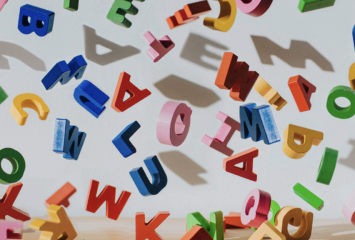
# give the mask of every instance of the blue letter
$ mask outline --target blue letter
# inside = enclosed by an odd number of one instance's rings
[[[123,131],[112,140],[112,142],[120,153],[122,154],[122,156],[126,158],[130,156],[135,153],[136,153],[136,149],[133,145],[129,140],[130,137],[140,128],[140,124],[136,121],[127,126]]]

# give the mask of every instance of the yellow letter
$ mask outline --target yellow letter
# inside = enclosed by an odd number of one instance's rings
[[[283,151],[289,158],[297,159],[301,158],[311,149],[312,145],[319,145],[323,138],[323,133],[313,130],[289,124],[284,133]],[[294,141],[297,140],[301,142],[300,146]]]
[[[25,125],[28,115],[29,114],[22,109],[25,108],[30,108],[34,110],[38,113],[39,117],[42,121],[46,119],[48,115],[50,110],[43,100],[38,96],[34,94],[28,93],[24,93],[26,94],[21,94],[15,97],[11,106],[10,111],[13,117],[19,125]]]
[[[265,221],[257,230],[249,239],[250,240],[263,240],[264,235],[268,235],[271,239],[276,240],[286,240],[286,237],[273,226],[269,221]]]
[[[220,13],[218,19],[207,17],[204,20],[204,25],[214,30],[225,32],[229,31],[232,26],[233,26],[236,16],[237,12],[237,8],[235,0],[218,0],[220,5]]]

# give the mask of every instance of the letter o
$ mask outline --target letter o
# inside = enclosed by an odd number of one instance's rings
[[[22,155],[17,151],[13,149],[9,148],[5,148],[1,150],[0,151],[0,183],[5,184],[15,183],[21,179],[24,173],[25,169],[25,161]],[[4,160],[5,159],[9,160],[12,165],[13,171],[9,174],[2,170],[1,164],[2,160]]]
[[[156,130],[157,137],[160,143],[175,146],[179,146],[183,143],[186,138],[189,131],[190,126],[190,122],[192,111],[186,104],[172,101],[167,101],[164,105],[161,110],[158,120]]]
[[[271,203],[271,195],[267,192],[257,189],[253,189],[247,196],[243,204],[243,206],[241,212],[241,220],[243,224],[254,228],[259,228],[262,223],[268,220],[268,214],[270,209]]]
[[[352,117],[355,113],[355,91],[353,91],[350,87],[344,86],[339,86],[335,87],[331,90],[329,96],[328,94],[327,104],[326,104],[328,112],[333,116],[337,118],[343,119],[347,119]],[[344,97],[346,98],[350,101],[350,105],[346,107],[341,107],[336,104],[335,100],[340,97]]]
[[[262,15],[268,10],[271,5],[273,1],[274,0],[236,0],[237,7],[244,13],[248,14],[255,17],[258,17]]]

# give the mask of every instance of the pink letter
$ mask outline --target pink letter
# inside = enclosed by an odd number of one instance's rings
[[[351,194],[347,199],[344,204],[342,208],[342,211],[346,218],[354,225],[355,225],[355,190],[353,190]]]
[[[243,224],[254,228],[259,228],[262,223],[266,221],[267,221],[271,203],[271,195],[268,193],[264,191],[257,189],[253,189],[247,196],[243,204],[243,206],[241,212],[241,220]]]
[[[3,7],[8,1],[9,0],[0,0],[0,12]]]
[[[216,118],[223,122],[221,127],[219,129],[214,138],[212,138],[206,135],[202,138],[202,142],[220,152],[228,156],[230,156],[233,154],[233,150],[227,147],[227,145],[236,130],[240,131],[240,123],[231,118],[222,112],[219,111],[217,115],[216,114]]]
[[[272,4],[273,0],[236,0],[237,7],[244,13],[248,14],[255,17],[258,17],[262,15],[267,11],[271,4]]]
[[[23,222],[19,221],[12,221],[0,220],[0,240],[15,239],[22,239],[22,234],[20,233],[14,233],[14,229],[23,229]]]
[[[175,146],[179,146],[183,143],[187,136],[190,126],[190,118],[193,111],[185,104],[172,101],[168,101],[163,106],[159,115],[156,131],[157,137],[160,143]]]
[[[159,61],[162,57],[166,55],[169,51],[175,47],[175,45],[170,38],[166,35],[158,41],[155,38],[148,30],[143,36],[148,43],[151,47],[148,51],[147,53],[150,58],[155,62]]]

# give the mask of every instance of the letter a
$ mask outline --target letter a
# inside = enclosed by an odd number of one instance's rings
[[[118,112],[123,112],[134,105],[150,95],[151,93],[149,90],[145,89],[141,90],[137,88],[134,84],[130,82],[130,76],[129,74],[125,72],[121,72],[116,88],[111,106],[112,108]],[[130,96],[130,98],[124,101],[125,93],[127,92]]]
[[[301,76],[297,75],[298,76],[291,77],[288,82],[288,85],[291,91],[300,112],[301,112],[310,110],[311,106],[310,100],[312,93],[316,92],[316,87]]]
[[[254,147],[250,149],[234,155],[228,158],[224,159],[223,164],[223,166],[224,170],[231,173],[239,176],[253,181],[257,181],[257,176],[253,171],[253,162],[254,158],[258,156],[258,149]],[[243,167],[241,168],[234,166],[239,163],[243,163]]]

